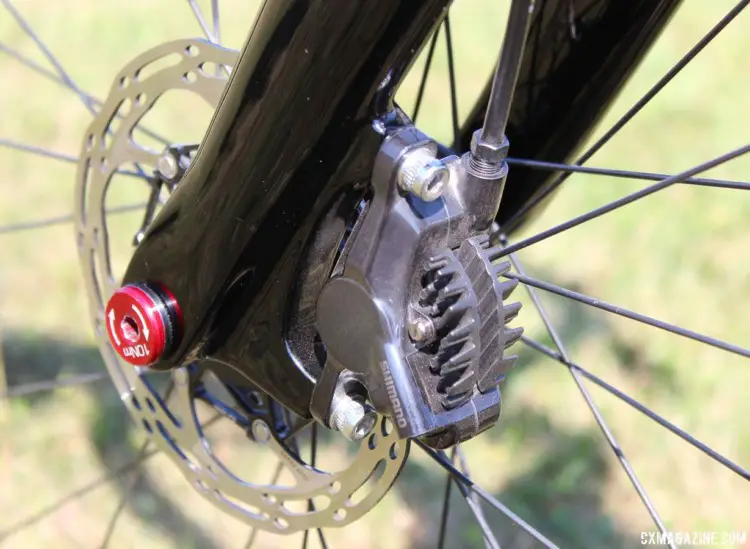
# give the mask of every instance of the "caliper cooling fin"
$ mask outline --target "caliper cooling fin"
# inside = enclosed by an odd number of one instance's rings
[[[501,397],[498,385],[517,359],[507,349],[522,335],[522,329],[507,325],[519,313],[520,303],[508,302],[517,281],[499,278],[511,268],[509,262],[499,262],[504,255],[503,248],[492,246],[488,235],[501,197],[506,169],[501,169],[494,180],[472,179],[467,157],[429,160],[438,148],[429,138],[409,124],[385,129],[385,139],[376,160],[371,179],[373,194],[363,219],[349,240],[342,269],[326,283],[317,300],[316,327],[326,350],[326,363],[314,389],[311,411],[322,423],[330,419],[330,403],[336,391],[349,388],[354,392],[364,393],[377,411],[393,418],[402,438],[418,438],[434,448],[443,448],[469,439],[494,425],[500,416]],[[407,179],[413,175],[412,162],[421,161],[423,185],[443,185],[439,198],[424,195],[423,188]],[[451,173],[439,172],[438,164]]]
[[[520,338],[524,329],[508,327],[508,323],[516,317],[521,307],[520,302],[506,304],[518,280],[501,281],[499,277],[510,270],[510,262],[494,263],[502,254],[502,248],[490,246],[489,236],[483,235],[466,239],[457,250],[446,250],[427,261],[421,289],[415,309],[429,318],[435,327],[436,339],[430,344],[422,347],[421,352],[429,356],[429,370],[433,377],[427,390],[436,394],[444,408],[449,410],[465,403],[478,391],[483,393],[497,386],[518,358],[514,355],[505,356],[504,351]]]

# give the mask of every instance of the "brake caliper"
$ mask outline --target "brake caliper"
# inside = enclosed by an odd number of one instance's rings
[[[499,278],[511,268],[509,262],[499,262],[503,249],[492,245],[489,234],[503,190],[507,168],[504,160],[493,167],[475,165],[470,154],[436,160],[437,145],[413,126],[397,128],[386,138],[375,162],[372,179],[373,195],[354,234],[348,239],[337,275],[325,285],[318,299],[317,328],[326,349],[326,363],[316,385],[311,408],[316,418],[335,428],[336,410],[345,399],[368,400],[377,411],[391,417],[401,437],[419,437],[432,447],[443,448],[468,439],[492,426],[499,418],[501,399],[498,385],[517,359],[507,349],[520,337],[523,329],[506,326],[520,310],[520,303],[508,303],[517,281]]]

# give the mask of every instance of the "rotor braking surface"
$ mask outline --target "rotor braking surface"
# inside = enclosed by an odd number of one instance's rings
[[[133,140],[133,131],[149,110],[168,90],[181,89],[197,94],[215,108],[227,82],[225,71],[214,71],[217,66],[231,67],[236,59],[236,52],[194,38],[167,43],[141,54],[118,73],[106,101],[86,132],[76,184],[76,223],[78,250],[99,348],[113,382],[135,424],[141,427],[152,443],[176,465],[191,485],[213,505],[257,528],[286,535],[316,527],[344,526],[362,516],[386,494],[408,456],[408,441],[401,441],[387,417],[373,416],[373,432],[359,446],[346,468],[330,472],[306,464],[283,436],[294,427],[268,413],[269,403],[252,406],[252,397],[225,386],[206,362],[174,369],[170,373],[174,389],[170,399],[162,399],[143,370],[128,363],[117,354],[106,332],[105,304],[120,287],[120,273],[113,271],[105,202],[112,178],[120,166],[134,163],[154,169],[155,176],[147,180],[153,185],[140,234],[148,229],[159,201],[156,181],[173,189],[189,163],[189,156],[195,148],[167,144],[162,151],[150,150]],[[290,481],[280,485],[276,480],[255,483],[244,480],[217,457],[205,435],[212,422],[199,421],[196,400],[209,403],[219,414],[246,429],[254,444],[274,454]],[[174,64],[145,72],[166,58],[176,60]]]

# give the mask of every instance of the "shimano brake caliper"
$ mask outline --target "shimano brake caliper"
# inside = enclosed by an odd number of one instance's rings
[[[507,141],[496,151],[498,161],[491,165],[477,163],[469,152],[463,157],[435,158],[438,146],[411,124],[390,131],[376,158],[372,176],[372,198],[340,258],[341,266],[320,293],[317,308],[317,328],[326,350],[326,363],[314,390],[311,411],[317,419],[331,426],[338,394],[367,398],[376,410],[389,416],[402,437],[418,437],[437,449],[463,441],[492,426],[499,417],[501,399],[498,385],[515,360],[506,349],[521,336],[522,329],[505,326],[520,310],[520,304],[507,302],[517,281],[498,278],[511,267],[508,262],[499,262],[503,249],[491,245],[489,234],[501,197],[508,166],[504,163]]]

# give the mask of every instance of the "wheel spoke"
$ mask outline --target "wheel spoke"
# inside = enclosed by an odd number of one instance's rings
[[[750,145],[746,145],[673,176],[664,179],[654,184],[590,211],[541,232],[533,236],[510,245],[502,251],[504,256],[561,233],[579,225],[643,198],[692,176],[720,165],[744,154],[750,152]]]
[[[671,324],[609,303],[553,284],[532,278],[519,273],[508,273],[503,276],[510,278],[514,278],[526,285],[535,287],[588,305],[621,316],[703,343],[707,345],[749,358],[750,358],[750,350]]]
[[[195,0],[187,0],[190,7],[205,36],[209,42],[220,45],[220,20],[218,0],[211,0],[212,30],[208,25],[202,11]],[[228,76],[230,73],[230,68],[224,64],[216,71],[222,71]]]
[[[453,480],[449,472],[446,470],[446,482],[441,512],[438,546],[438,549],[444,549],[445,539],[447,529],[447,524],[450,510],[450,498],[453,484]],[[455,464],[455,457],[456,449],[455,446],[451,454],[451,464]]]
[[[70,77],[54,54],[48,48],[21,14],[16,9],[10,0],[0,0],[17,23],[26,34],[32,39],[39,49],[68,87],[76,93],[90,112],[95,115],[96,111],[94,104],[91,97],[80,89]]]
[[[0,542],[4,541],[11,536],[49,516],[69,503],[91,492],[97,488],[130,472],[135,470],[152,457],[158,454],[158,449],[152,449],[145,452],[137,458],[122,466],[105,474],[93,481],[83,486],[72,492],[63,498],[1,532],[0,533]]]
[[[488,525],[480,504],[474,492],[470,492],[467,488],[454,479],[448,470],[446,472],[446,482],[441,512],[438,546],[439,549],[443,549],[445,542],[447,531],[447,526],[450,510],[450,500],[453,484],[455,483],[465,499],[482,530],[486,546],[490,548],[499,547],[497,540]],[[460,464],[459,468],[468,478],[470,475],[464,454],[460,445],[456,445],[451,451],[450,462],[454,467],[458,458]]]
[[[508,164],[562,172],[544,193],[510,219],[509,225],[547,196],[574,172],[659,182],[507,247],[504,252],[514,264],[517,272],[505,275],[523,282],[557,350],[556,351],[523,335],[521,340],[532,349],[567,366],[600,428],[658,528],[666,533],[666,529],[621,449],[580,377],[588,379],[744,478],[750,480],[750,473],[726,458],[647,407],[572,361],[533,288],[537,288],[749,358],[750,350],[697,333],[525,275],[513,253],[647,196],[677,183],[726,188],[750,190],[750,183],[691,177],[750,151],[749,145],[673,176],[654,173],[586,167],[582,166],[615,135],[746,7],[750,0],[742,0],[572,165],[525,159],[508,159]],[[483,514],[477,496],[486,501],[547,547],[556,547],[553,543],[470,479],[465,466],[455,467],[456,458],[463,459],[458,447],[453,448],[450,458],[442,451],[434,451],[416,439],[417,444],[445,470],[448,474],[441,513],[439,548],[444,547],[450,504],[452,481],[456,484],[482,530],[489,547],[500,548]],[[133,461],[102,476],[0,533],[0,542],[110,481],[132,472],[136,475],[120,500],[110,521],[101,548],[107,548],[114,531],[116,521],[126,506],[129,495],[141,477],[143,464],[159,452],[148,448],[148,439],[139,449]],[[75,92],[90,112],[95,115],[101,102],[78,87],[55,57],[9,0],[0,0],[57,71],[57,75],[0,43],[0,49],[31,68]],[[0,394],[0,400],[66,387],[89,384],[110,377],[105,371],[20,385]],[[459,124],[455,70],[449,19],[444,20],[451,92],[451,108],[454,145],[458,142]],[[218,0],[211,0],[212,24],[210,29],[195,0],[187,0],[207,39],[213,43],[219,43],[220,27]],[[77,163],[78,159],[73,156],[0,138],[0,145],[66,162]],[[67,215],[0,227],[1,234],[73,222],[73,215]],[[413,118],[415,122],[420,109],[440,29],[437,28],[432,38],[416,99]],[[317,425],[312,422],[310,464],[315,468],[317,449]],[[142,209],[143,204],[132,204],[111,209],[108,214]],[[299,422],[286,438],[291,439],[309,426],[310,422]],[[276,484],[284,466],[279,461],[270,484]],[[253,527],[245,547],[251,549],[258,531]],[[322,548],[328,548],[321,528],[316,528]],[[305,529],[302,548],[308,548],[309,531]],[[140,177],[144,174],[122,170],[118,174]],[[315,511],[314,502],[308,499],[308,511]],[[145,129],[137,128],[154,137],[166,141]],[[165,399],[172,390],[171,384]]]
[[[40,228],[70,223],[74,221],[74,216],[70,214],[58,216],[41,220],[21,222],[0,226],[0,235],[13,233]]]
[[[128,486],[125,487],[123,493],[120,498],[114,512],[107,525],[104,538],[99,549],[107,549],[114,533],[117,522],[120,516],[125,509],[130,495],[137,485],[141,478],[141,470],[136,470],[134,476]],[[144,455],[148,450],[150,440],[146,440],[140,447],[135,459],[142,459]]]
[[[606,423],[602,414],[590,393],[580,378],[576,369],[568,368],[578,389],[585,401],[616,458],[617,458],[646,509],[656,526],[661,532],[666,534],[667,530],[661,518],[636,475],[619,444]],[[560,355],[567,364],[571,363],[570,359],[561,338],[549,318],[538,296],[532,287],[525,285],[526,289],[548,333],[558,349]],[[521,265],[515,255],[511,255],[510,259],[519,276],[525,276]]]
[[[458,445],[456,448],[456,457],[458,461],[458,469],[464,474],[471,479],[471,474],[468,465],[468,461],[462,446]],[[471,496],[475,501],[479,502],[478,496],[472,492]]]
[[[113,514],[108,523],[103,542],[99,549],[106,549],[114,533],[117,521],[124,510],[132,493],[135,489],[142,476],[142,470],[138,469],[134,474],[133,478],[130,482],[124,489],[117,506]],[[144,455],[149,449],[150,439],[146,439],[140,447],[136,455],[136,460],[142,459]],[[164,393],[163,399],[165,403],[168,403],[173,391],[175,387],[174,379],[171,379]]]
[[[449,478],[454,482],[461,493],[482,531],[485,545],[488,549],[500,549],[500,545],[489,526],[482,510],[481,505],[475,493],[471,492],[469,489],[454,478],[450,478],[450,473]],[[455,466],[455,459],[459,458],[460,468],[461,472],[470,479],[470,474],[466,465],[466,460],[462,450],[459,446],[454,446],[450,460],[451,465]],[[447,460],[445,453],[441,451],[440,454]]]
[[[729,12],[649,90],[601,137],[576,160],[574,164],[581,165],[589,159],[608,142],[670,82],[693,59],[733,20],[739,15],[750,2],[750,0],[740,0],[733,9]],[[522,220],[526,213],[539,204],[567,179],[569,174],[565,173],[557,178],[538,196],[521,209],[508,220],[507,226],[512,228],[518,220]]]
[[[35,72],[36,72],[72,91],[78,92],[67,80],[50,70],[43,67],[14,49],[1,42],[0,43],[0,50],[15,59]],[[91,102],[97,106],[101,106],[101,101],[88,94],[84,93],[86,100]]]
[[[548,334],[554,343],[560,354],[568,361],[569,358],[562,341],[557,331],[552,324],[536,292],[532,287],[526,285],[525,288],[529,296],[543,323]],[[514,269],[521,276],[527,276],[520,262],[515,254],[509,254],[509,258]]]
[[[101,486],[143,466],[151,458],[160,453],[158,449],[152,448],[120,467],[108,472],[91,482],[79,488],[71,493],[34,514],[18,522],[9,528],[0,532],[0,544],[13,535],[30,526],[42,520],[73,501],[91,492]],[[205,423],[202,428],[207,428],[223,417],[220,413]]]
[[[451,102],[451,115],[453,135],[453,149],[457,147],[460,137],[457,90],[454,61],[454,56],[450,26],[449,15],[446,15],[443,24],[445,28],[445,33],[449,75]]]
[[[0,138],[0,147],[12,148],[17,150],[34,154],[45,157],[72,163],[78,163],[79,159],[77,157],[43,148],[18,142],[10,139]]]
[[[80,375],[64,377],[61,379],[57,379],[28,383],[9,388],[8,390],[0,394],[0,400],[28,396],[40,392],[49,391],[64,387],[72,387],[90,384],[109,378],[108,372],[95,372]]]
[[[576,164],[583,164],[597,152],[639,112],[711,42],[735,17],[741,13],[750,2],[750,0],[740,0],[736,6],[726,15],[651,88],[600,138],[590,147],[583,154],[576,162]]]
[[[0,400],[28,396],[39,392],[50,391],[64,387],[74,387],[94,383],[109,378],[108,372],[94,372],[90,373],[42,381],[26,383],[9,388],[6,392],[0,393]],[[146,374],[154,373],[155,371],[146,371]]]
[[[79,159],[74,156],[27,144],[4,138],[0,138],[0,147],[9,148],[29,153],[70,163],[78,163]],[[137,172],[125,170],[118,170],[114,173],[121,175],[142,178],[144,177]]]
[[[55,73],[41,66],[10,47],[0,42],[0,50],[15,59],[28,68],[34,71],[69,90],[76,91],[68,83]],[[150,130],[139,125],[134,128],[135,131],[139,131],[165,144],[169,144],[170,141]],[[85,97],[89,100],[98,108],[103,104],[101,100],[89,94],[84,92]],[[122,118],[122,115],[118,114],[118,118]]]
[[[200,8],[197,4],[195,0],[187,0],[188,3],[192,11],[204,34],[209,41],[213,43],[218,43],[218,39],[209,28]]]
[[[412,121],[416,123],[417,118],[422,102],[428,76],[430,71],[435,50],[441,27],[439,26],[435,31],[430,44],[424,68],[422,74],[416,98],[412,117]]]
[[[568,173],[582,173],[630,179],[660,181],[670,176],[666,174],[593,167],[541,161],[530,159],[508,158],[507,163],[512,166],[520,166],[549,171],[560,171]],[[750,190],[750,183],[736,181],[705,178],[688,177],[678,183],[710,187],[744,190]]]
[[[213,27],[213,35],[217,44],[221,44],[220,31],[220,17],[219,4],[218,0],[211,0],[212,17]]]
[[[423,449],[427,454],[441,466],[452,474],[454,478],[459,483],[473,492],[524,530],[535,539],[541,543],[546,547],[553,549],[557,549],[557,546],[513,512],[506,506],[500,502],[485,490],[479,486],[450,463],[443,453],[439,453],[428,447],[422,442],[417,439],[412,441]]]
[[[291,440],[312,425],[314,425],[314,419],[299,419],[296,424],[283,439],[285,441]]]
[[[671,422],[630,396],[626,394],[596,375],[577,364],[568,360],[561,354],[540,343],[525,336],[520,337],[524,344],[546,356],[553,359],[575,371],[611,394],[681,438],[716,461],[746,480],[750,480],[750,471],[731,461]]]
[[[311,435],[310,466],[315,468],[316,464],[317,450],[317,436],[318,432],[317,427],[317,423],[313,422],[312,426]],[[324,549],[329,549],[324,535],[321,528],[316,528],[321,547]],[[303,543],[302,545],[303,549],[307,549],[308,545],[309,530],[305,529],[303,536]],[[313,501],[311,498],[308,502],[308,512],[315,511],[315,506]]]
[[[48,60],[64,83],[80,98],[86,108],[93,116],[97,116],[97,109],[92,97],[86,93],[74,82],[58,60],[39,37],[25,19],[16,9],[10,0],[0,0],[19,26],[34,42],[47,60]],[[138,173],[145,178],[146,176],[141,167],[136,162],[135,166]],[[107,133],[111,135],[112,131],[108,129]]]
[[[21,222],[0,226],[0,235],[8,234],[69,223],[73,223],[75,219],[73,214],[69,214],[33,221]],[[145,207],[146,203],[139,203],[120,206],[111,208],[106,211],[107,214],[115,214],[135,211]]]

